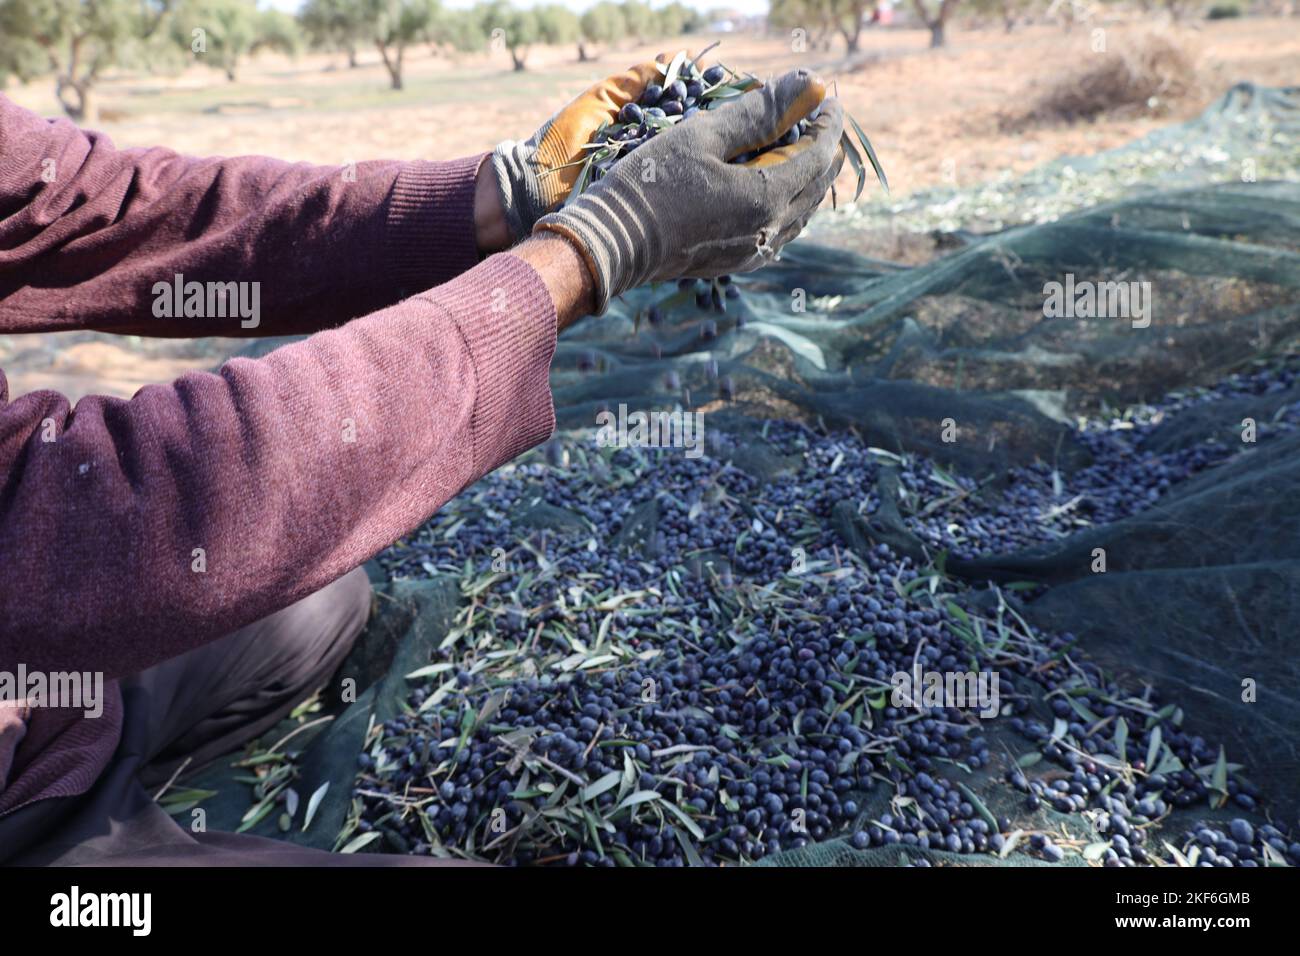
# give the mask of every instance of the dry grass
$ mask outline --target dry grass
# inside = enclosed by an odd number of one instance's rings
[[[1007,117],[1004,128],[1011,129],[1091,121],[1103,116],[1161,115],[1168,112],[1183,100],[1200,97],[1202,92],[1201,59],[1197,41],[1188,34],[1161,30],[1151,30],[1118,40],[1103,51],[1092,54],[1086,62],[1058,77],[1022,111]]]

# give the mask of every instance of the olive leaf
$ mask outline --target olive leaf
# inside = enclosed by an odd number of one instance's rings
[[[840,144],[846,158],[857,175],[857,184],[854,195],[854,202],[859,198],[865,187],[865,169],[860,156],[847,132],[842,133]]]
[[[381,837],[381,832],[377,830],[373,830],[361,834],[351,840],[340,849],[340,854],[352,854],[357,852],[375,840]]]
[[[1228,773],[1225,748],[1221,745],[1216,763],[1213,770],[1211,780],[1211,787],[1210,806],[1217,808],[1223,807],[1227,803],[1229,795],[1227,784]]]
[[[182,814],[210,797],[217,795],[218,791],[194,788],[177,790],[167,793],[165,797],[159,801],[159,805],[170,815],[175,816]]]
[[[682,67],[686,59],[686,55],[685,51],[679,51],[674,57],[664,77],[663,87],[666,89],[672,85],[678,78]]]
[[[888,192],[889,187],[885,173],[868,138],[860,125],[852,115],[845,113],[846,117],[849,121],[863,148],[871,165],[884,189]]]
[[[1148,745],[1145,766],[1148,772],[1155,772],[1156,762],[1160,751],[1162,740],[1162,734],[1161,727],[1157,724],[1152,731]]]
[[[305,815],[304,823],[302,829],[304,833],[307,830],[312,822],[321,802],[325,796],[330,786],[330,782],[326,781],[313,793],[309,799]]]
[[[996,817],[992,814],[988,808],[972,789],[962,782],[957,782],[957,787],[971,804],[972,808],[976,811],[995,832],[999,829]]]

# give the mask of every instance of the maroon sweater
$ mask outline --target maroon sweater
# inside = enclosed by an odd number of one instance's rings
[[[285,607],[344,574],[416,526],[465,486],[549,435],[555,423],[547,376],[556,340],[556,313],[540,276],[522,260],[503,254],[478,262],[472,214],[474,179],[482,157],[450,162],[370,162],[347,168],[292,164],[259,157],[198,159],[161,149],[117,150],[104,136],[39,118],[0,96],[0,333],[91,329],[165,336],[317,334],[258,359],[234,358],[214,373],[188,373],[170,384],[145,386],[130,401],[91,395],[75,405],[50,390],[12,397],[0,370],[0,671],[103,671],[106,681],[147,668]],[[101,718],[87,719],[78,711],[0,705],[0,816],[38,798],[84,793],[104,767],[121,733],[121,698],[113,682]],[[259,282],[261,324],[244,330],[240,318],[156,318],[155,284],[187,282]]]

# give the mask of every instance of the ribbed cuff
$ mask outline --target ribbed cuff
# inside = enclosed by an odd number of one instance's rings
[[[518,242],[529,234],[538,214],[536,210],[540,200],[535,194],[536,177],[529,168],[529,161],[533,151],[524,144],[507,141],[498,145],[491,155],[492,168],[497,180],[498,194],[513,241]]]
[[[412,161],[398,174],[389,198],[383,246],[389,278],[401,297],[417,294],[473,268],[479,261],[474,215],[474,201],[477,172],[487,153],[445,162]]]
[[[557,341],[557,313],[545,285],[533,267],[517,257],[502,253],[490,257],[470,272],[428,294],[455,321],[469,349],[475,371],[476,395],[472,426],[476,472],[487,473],[547,439],[555,429],[555,414],[548,376]]]

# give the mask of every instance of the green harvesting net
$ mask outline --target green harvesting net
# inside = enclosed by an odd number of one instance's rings
[[[836,248],[843,229],[868,228],[872,212],[833,217],[771,267],[698,300],[694,287],[640,289],[562,338],[552,373],[560,435],[465,492],[375,564],[380,612],[344,673],[368,691],[300,752],[266,761],[272,781],[321,797],[311,826],[288,820],[289,838],[318,846],[550,865],[678,865],[1286,864],[1300,863],[1295,630],[1300,608],[1300,365],[1292,357],[1300,320],[1298,92],[1241,86],[1201,118],[1111,154],[1051,167],[999,190],[1000,221],[1026,223],[989,234],[962,233],[957,250],[908,269]],[[209,818],[274,835],[280,814],[249,809],[246,788],[210,772]],[[642,447],[635,412],[676,411],[667,447]],[[1085,208],[1064,213],[1052,197],[1086,178]],[[894,212],[918,216],[934,196]]]

